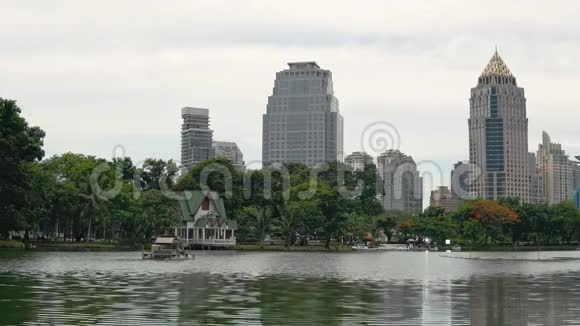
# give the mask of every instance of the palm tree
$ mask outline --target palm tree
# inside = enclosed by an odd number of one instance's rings
[[[277,221],[281,234],[283,234],[285,238],[285,247],[288,248],[293,245],[295,235],[300,226],[301,222],[299,215],[298,208],[291,204],[291,205],[283,207],[278,209],[279,213],[279,216]]]
[[[260,242],[260,248],[264,249],[264,240],[267,233],[269,232],[272,225],[272,217],[273,219],[272,211],[270,207],[261,207],[257,208],[254,216],[254,224],[258,234]]]

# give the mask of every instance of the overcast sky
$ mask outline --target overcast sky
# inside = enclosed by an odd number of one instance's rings
[[[215,140],[238,142],[247,161],[260,160],[262,115],[266,110],[267,97],[271,95],[275,73],[286,68],[290,61],[312,60],[333,73],[335,91],[345,123],[345,152],[360,150],[362,130],[373,122],[386,121],[395,126],[400,135],[400,149],[418,160],[434,160],[447,172],[454,161],[468,159],[468,137],[469,93],[497,45],[501,55],[526,92],[530,151],[536,151],[542,129],[546,131],[571,154],[580,154],[580,26],[578,1],[287,1],[86,1],[0,1],[0,97],[16,99],[31,124],[41,126],[47,133],[45,146],[48,156],[69,151],[111,158],[114,146],[121,144],[136,163],[150,157],[180,160],[180,107],[188,106],[209,108]]]

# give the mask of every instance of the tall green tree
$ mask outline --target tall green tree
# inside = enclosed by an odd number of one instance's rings
[[[0,98],[0,217],[0,237],[7,237],[10,230],[18,229],[22,226],[19,222],[18,211],[34,203],[26,202],[26,191],[30,190],[27,182],[26,163],[41,160],[44,155],[42,147],[45,134],[39,127],[30,127],[26,121],[21,115],[21,109],[17,106],[15,101]]]

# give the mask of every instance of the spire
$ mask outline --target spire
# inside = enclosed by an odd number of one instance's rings
[[[500,56],[497,50],[497,46],[496,46],[494,55],[493,55],[488,64],[485,68],[481,75],[481,77],[493,76],[514,77],[509,69]]]

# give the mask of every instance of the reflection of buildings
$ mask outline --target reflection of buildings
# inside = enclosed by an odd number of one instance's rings
[[[321,69],[315,62],[296,62],[288,64],[290,68],[277,73],[272,96],[268,97],[267,113],[263,115],[263,147],[262,159],[264,164],[277,163],[297,162],[310,166],[329,161],[342,161],[343,143],[343,119],[339,111],[339,103],[334,94],[333,88],[332,73],[328,70]]]
[[[223,158],[231,161],[234,166],[239,170],[245,170],[245,164],[243,158],[243,154],[235,142],[230,142],[214,141],[212,145],[212,156],[216,158]]]
[[[355,171],[364,171],[366,165],[369,165],[374,163],[374,161],[373,157],[364,152],[353,152],[353,153],[345,157],[345,164],[349,166]]]
[[[539,145],[537,155],[537,167],[543,179],[543,187],[545,194],[545,198],[548,204],[553,205],[563,201],[572,200],[575,189],[576,179],[577,164],[569,159],[565,152],[562,148],[560,144],[551,142],[549,135],[543,131],[542,140],[542,144]]]
[[[529,189],[527,168],[528,154],[528,122],[526,114],[526,99],[524,95],[524,89],[518,86],[516,80],[505,63],[496,51],[480,76],[476,87],[471,89],[469,129],[470,163],[474,164],[482,170],[482,176],[475,179],[471,188],[477,197],[494,200],[503,197],[517,197],[526,202],[529,200]]]
[[[187,172],[196,164],[209,158],[210,158],[212,143],[213,132],[209,127],[209,110],[207,109],[188,107],[184,107],[182,110],[182,115],[183,121],[181,135],[181,164],[183,165],[183,169]]]
[[[422,212],[422,204],[423,196],[422,192],[423,188],[422,180],[412,157],[408,156],[397,150],[389,150],[381,154],[377,159],[377,168],[383,181],[384,191],[383,203],[386,210],[395,210],[408,211],[418,213]]]
[[[431,191],[430,204],[431,207],[440,207],[444,209],[448,212],[452,211],[458,208],[459,204],[459,200],[453,197],[451,192],[448,187],[444,186],[440,186],[438,189]]]

